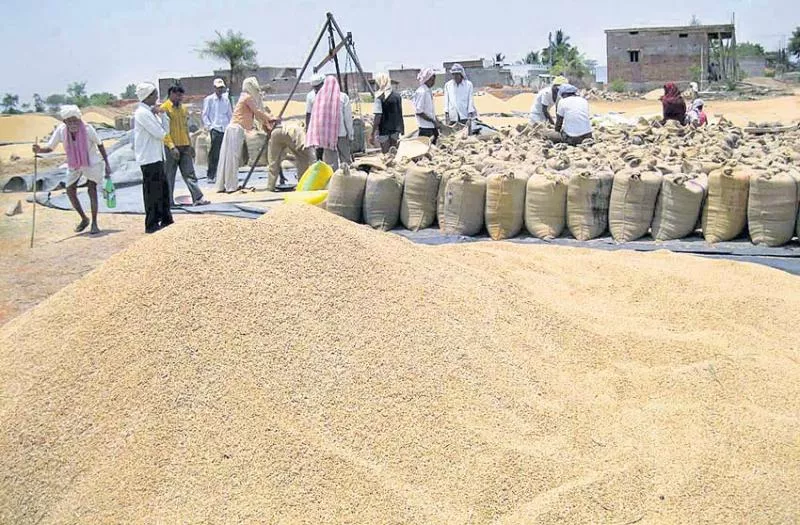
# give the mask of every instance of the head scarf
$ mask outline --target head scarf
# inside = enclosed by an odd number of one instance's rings
[[[575,86],[567,83],[568,84],[561,85],[558,92],[558,97],[562,97],[566,94],[577,94],[578,90]]]
[[[328,76],[319,92],[315,96],[305,142],[306,147],[319,147],[330,150],[336,150],[340,124],[342,116],[339,84],[335,76]]]
[[[391,77],[386,73],[378,73],[375,77],[375,81],[377,88],[375,95],[376,98],[382,96],[387,97],[391,94],[392,90]]]
[[[455,73],[461,74],[465,79],[466,77],[465,70],[463,66],[458,63],[454,63],[456,64],[453,64],[450,70],[451,75],[452,74],[457,74]]]
[[[693,101],[692,106],[692,110],[694,110],[698,111],[704,106],[704,102],[703,100],[698,98]]]
[[[697,83],[695,82],[690,82],[690,86],[695,92],[698,91],[699,91],[699,87]]]
[[[142,102],[152,94],[156,91],[156,86],[150,83],[145,82],[139,84],[136,88],[137,99]]]
[[[82,168],[89,167],[89,143],[85,124],[79,120],[77,131],[73,133],[68,128],[64,130],[64,145],[67,156],[68,169],[75,170]],[[64,105],[60,111],[60,116],[63,121],[69,118],[74,118],[81,119],[82,115],[80,109],[75,105]]]
[[[74,105],[65,105],[61,107],[60,116],[62,121],[72,117],[80,119],[82,118],[82,114],[78,106]]]
[[[255,103],[257,107],[263,110],[263,102],[259,83],[257,77],[247,77],[243,82],[242,87],[242,91],[246,93],[251,96]]]
[[[325,75],[320,73],[315,73],[311,78],[310,82],[312,87],[314,87],[322,85],[325,81]]]
[[[665,94],[662,98],[662,102],[667,103],[672,103],[682,98],[679,90],[675,83],[669,82],[664,85]]]
[[[565,77],[560,75],[554,78],[552,82],[553,85],[563,85],[568,84],[569,80]]]
[[[421,70],[417,77],[417,79],[420,85],[425,84],[428,80],[434,76],[434,71],[430,68],[426,68]]]

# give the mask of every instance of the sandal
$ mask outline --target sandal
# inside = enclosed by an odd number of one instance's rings
[[[88,218],[83,218],[80,222],[74,229],[75,233],[79,233],[83,231],[89,226],[90,222]]]
[[[92,223],[90,231],[91,236],[92,235],[99,234],[101,231],[96,223]]]

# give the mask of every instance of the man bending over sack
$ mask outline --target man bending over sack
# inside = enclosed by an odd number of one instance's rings
[[[305,133],[301,125],[287,125],[283,124],[273,130],[268,144],[268,162],[269,168],[268,191],[273,191],[279,178],[282,185],[286,181],[282,173],[281,162],[286,159],[287,153],[291,152],[295,158],[295,164],[297,171],[297,179],[299,180],[308,168],[312,159],[313,151],[305,148]]]
[[[559,96],[560,100],[557,106],[556,112],[557,118],[555,126],[555,131],[561,134],[561,141],[573,146],[581,144],[584,140],[592,138],[592,128],[590,118],[588,101],[582,97],[578,95],[576,87],[570,84],[564,84],[559,90]]]

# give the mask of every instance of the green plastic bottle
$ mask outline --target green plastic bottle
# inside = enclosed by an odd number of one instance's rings
[[[110,177],[105,179],[105,182],[103,188],[103,195],[105,199],[106,207],[112,209],[116,207],[116,200],[115,187]]]

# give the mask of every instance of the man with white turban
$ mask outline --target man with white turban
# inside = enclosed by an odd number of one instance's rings
[[[477,116],[477,112],[474,105],[473,94],[473,84],[466,77],[465,70],[461,64],[456,63],[452,66],[450,71],[453,78],[446,83],[444,87],[445,122],[449,125],[455,123],[467,123],[468,120]]]
[[[419,136],[431,137],[431,143],[436,144],[441,126],[441,122],[436,118],[433,100],[433,95],[431,89],[435,83],[436,77],[432,69],[427,68],[420,71],[417,77],[419,83],[419,87],[414,94],[413,99],[417,123],[419,128]]]
[[[162,111],[156,104],[158,97],[158,91],[154,84],[147,83],[138,84],[136,91],[139,102],[133,116],[134,153],[143,175],[143,196],[145,212],[145,233],[153,233],[172,224],[173,220],[170,209],[171,199],[164,167],[165,155],[164,140],[169,128],[158,116]]]
[[[63,144],[67,156],[68,176],[66,192],[73,207],[81,217],[81,221],[75,228],[76,233],[83,231],[90,223],[77,196],[77,184],[81,178],[85,178],[91,206],[91,233],[96,234],[100,232],[97,222],[98,203],[97,186],[102,183],[104,177],[109,178],[111,171],[106,151],[93,126],[83,123],[80,109],[74,105],[66,105],[61,108],[60,115],[62,122],[54,131],[45,147],[41,147],[37,144],[33,144],[33,153],[51,153],[58,144]]]
[[[405,133],[402,106],[402,98],[392,87],[392,81],[388,74],[380,73],[375,76],[376,88],[373,109],[374,118],[373,125],[373,142],[380,145],[382,152],[386,153],[393,147],[398,147],[400,137]]]

